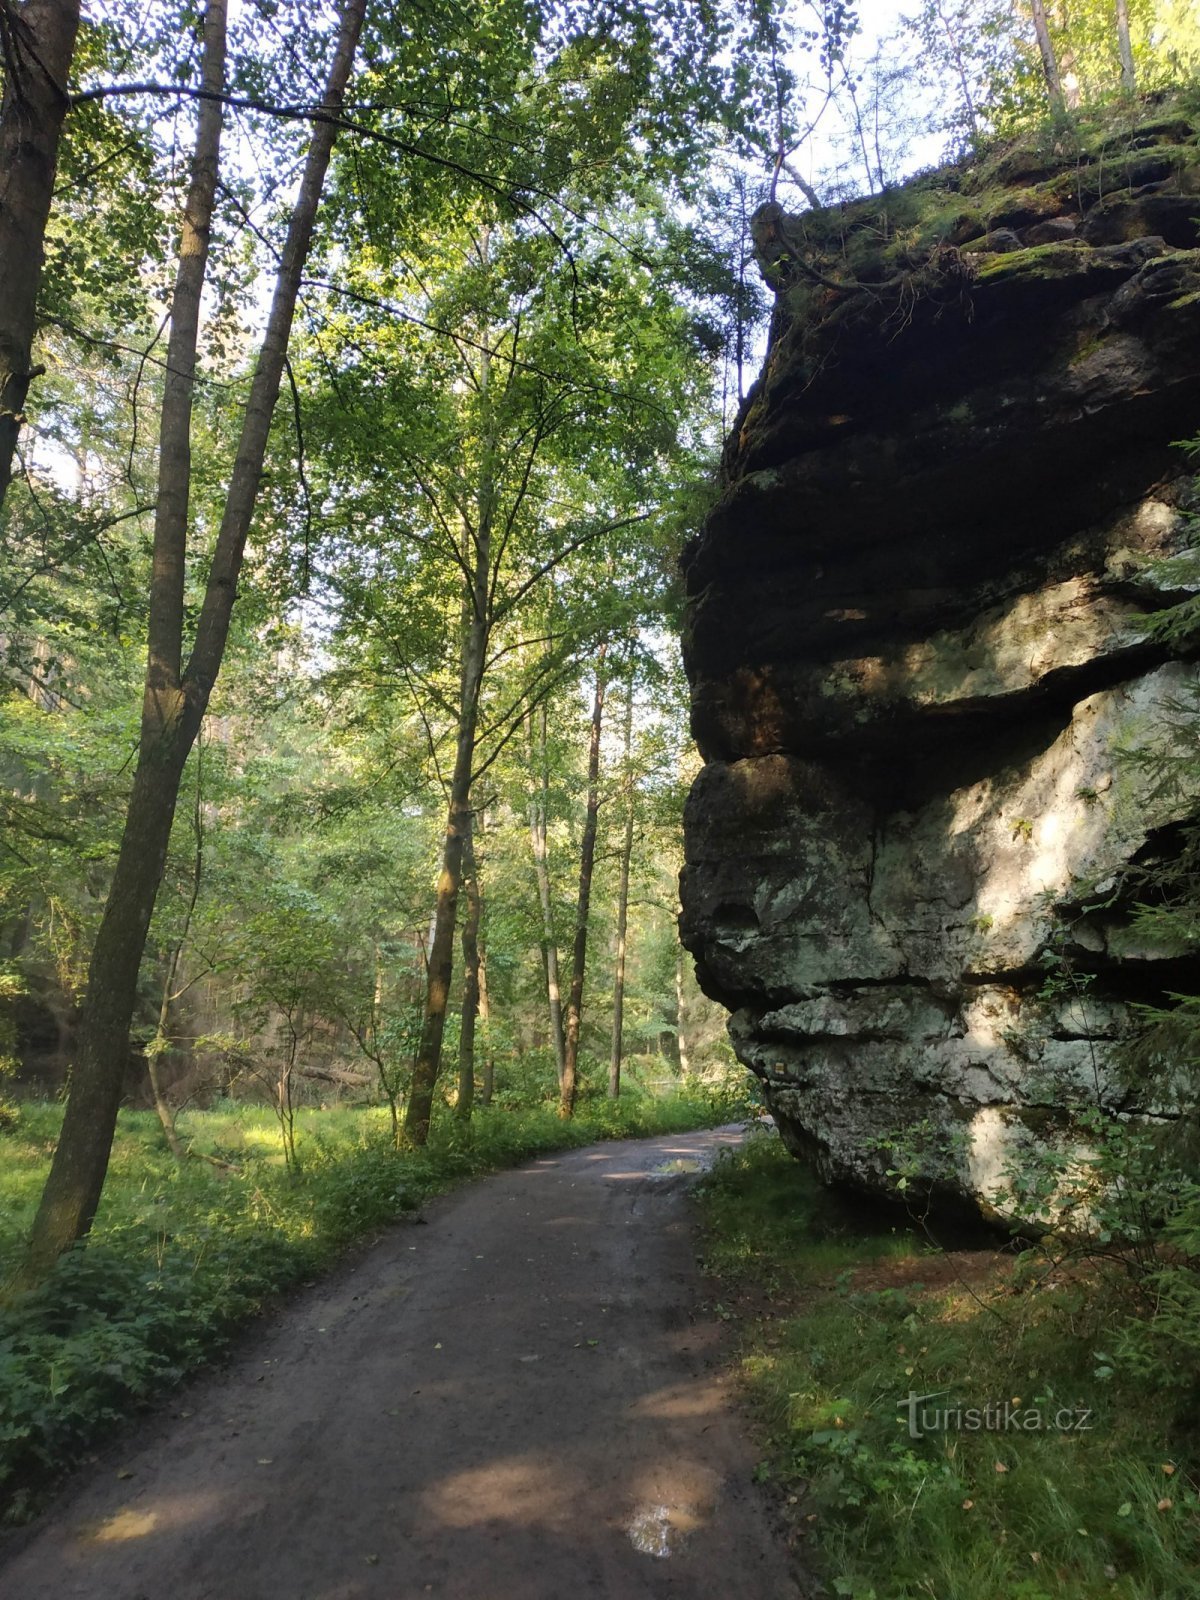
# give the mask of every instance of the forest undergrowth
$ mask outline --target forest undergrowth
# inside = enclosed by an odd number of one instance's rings
[[[970,1248],[940,1248],[905,1212],[838,1200],[773,1137],[755,1137],[743,1150],[723,1156],[702,1191],[708,1269],[717,1277],[720,1313],[738,1324],[740,1375],[761,1428],[760,1478],[777,1490],[794,1546],[813,1564],[829,1594],[861,1600],[1192,1600],[1200,1593],[1200,1509],[1196,1422],[1200,1373],[1180,1366],[1180,1351],[1138,1361],[1155,1303],[1137,1287],[1082,1257],[1051,1270],[1044,1252],[973,1239]]]

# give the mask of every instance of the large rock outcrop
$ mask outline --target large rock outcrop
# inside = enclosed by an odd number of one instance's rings
[[[1163,737],[1195,674],[1183,651],[1149,638],[1139,619],[1182,597],[1163,560],[1185,544],[1193,468],[1173,442],[1200,433],[1200,146],[1188,119],[1166,114],[1070,158],[1016,147],[982,168],[942,171],[880,201],[794,218],[768,206],[757,217],[759,253],[779,296],[766,366],[725,449],[718,503],[683,558],[691,606],[686,656],[703,767],[688,803],[682,930],[704,989],[728,1007],[737,1054],[760,1077],[784,1138],[835,1178],[886,1187],[899,1134],[942,1152],[927,1175],[956,1195],[989,1201],[1012,1147],[1079,1097],[1170,1116],[1171,1085],[1133,1085],[1113,1066],[1135,1002],[1200,981],[1177,952],[1139,947],[1127,928],[1144,863],[1170,849],[1197,797],[1161,791],[1118,753]]]

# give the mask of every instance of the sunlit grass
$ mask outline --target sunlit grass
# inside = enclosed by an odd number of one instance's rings
[[[1084,1274],[1033,1294],[1016,1286],[1013,1258],[998,1252],[939,1259],[915,1232],[905,1244],[894,1220],[858,1211],[856,1223],[780,1148],[757,1142],[722,1162],[705,1195],[710,1262],[729,1287],[775,1297],[775,1316],[749,1318],[743,1338],[743,1374],[770,1440],[760,1473],[795,1498],[789,1512],[831,1594],[869,1600],[1193,1600],[1200,1594],[1200,1507],[1195,1430],[1172,1399],[1112,1363],[1115,1324],[1129,1309]],[[945,1408],[1011,1404],[1055,1422],[1087,1412],[1089,1427],[1078,1429],[949,1428],[910,1438],[906,1396],[943,1393]]]

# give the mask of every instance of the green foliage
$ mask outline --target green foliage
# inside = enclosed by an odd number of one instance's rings
[[[1146,1600],[1189,1596],[1200,1548],[1194,1436],[1170,1376],[1178,1346],[1135,1359],[1125,1333],[1136,1326],[1127,1300],[1065,1267],[1035,1288],[1003,1254],[937,1256],[910,1239],[905,1253],[890,1261],[892,1236],[865,1209],[839,1242],[840,1260],[828,1248],[828,1206],[804,1170],[765,1138],[721,1163],[704,1196],[710,1263],[722,1279],[726,1311],[741,1288],[751,1295],[742,1335],[743,1373],[770,1434],[759,1476],[785,1491],[797,1538],[812,1539],[818,1567],[835,1594],[896,1600],[1036,1600],[1092,1600],[1099,1594]],[[926,1408],[996,1408],[976,1427],[947,1425],[910,1435],[908,1396],[924,1396]],[[753,1313],[764,1289],[775,1298],[774,1317],[765,1322]],[[1041,1427],[1011,1426],[1012,1415],[1042,1418]],[[1187,1305],[1180,1301],[1171,1315],[1186,1327]]]
[[[708,1262],[721,1278],[730,1282],[766,1283],[778,1292],[820,1280],[869,1260],[915,1260],[924,1248],[898,1208],[891,1225],[871,1234],[863,1227],[863,1208],[823,1187],[810,1170],[790,1156],[769,1124],[758,1126],[746,1151],[722,1157],[702,1185],[706,1222]]]
[[[0,969],[0,1133],[11,1131],[16,1127],[19,1117],[19,1107],[7,1092],[7,1081],[15,1076],[20,1064],[16,1054],[17,1032],[12,1010],[14,1003],[25,990],[24,979],[18,974]]]

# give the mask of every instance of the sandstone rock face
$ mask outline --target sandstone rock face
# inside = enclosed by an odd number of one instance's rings
[[[857,235],[880,237],[879,202],[795,219],[770,206],[758,215],[760,256],[779,297],[767,363],[725,450],[719,502],[685,553],[694,731],[706,763],[689,799],[681,929],[705,990],[728,1006],[738,1056],[759,1076],[784,1138],[835,1178],[882,1188],[895,1180],[896,1146],[919,1129],[935,1190],[988,1205],[1012,1150],[1079,1099],[1169,1116],[1170,1089],[1133,1090],[1113,1066],[1135,1002],[1183,986],[1180,963],[1166,952],[1136,947],[1125,930],[1140,863],[1171,847],[1172,829],[1199,810],[1196,797],[1161,792],[1119,753],[1162,737],[1196,670],[1148,638],[1138,619],[1178,599],[1160,563],[1182,547],[1195,492],[1188,460],[1171,442],[1200,433],[1200,156],[1192,126],[1167,118],[1061,171],[1015,152],[981,205],[968,172],[923,179],[917,210],[939,209],[941,233],[872,253]]]

